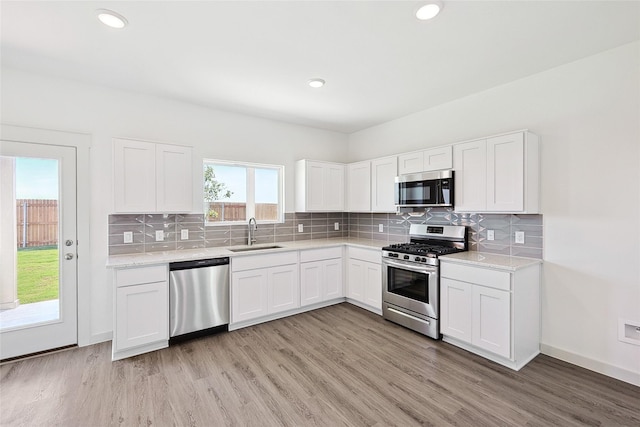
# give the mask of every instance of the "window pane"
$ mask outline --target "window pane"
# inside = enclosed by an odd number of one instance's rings
[[[255,168],[255,211],[257,220],[262,220],[275,221],[279,219],[278,205],[279,197],[279,170],[275,169]]]
[[[232,221],[246,221],[246,205],[247,201],[246,190],[246,168],[242,166],[209,163],[205,163],[204,168],[204,190],[205,212],[208,212],[207,221],[211,222]]]

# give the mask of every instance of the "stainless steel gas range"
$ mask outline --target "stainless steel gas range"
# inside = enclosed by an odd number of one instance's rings
[[[468,250],[467,228],[463,226],[453,226],[412,224],[410,228],[410,242],[390,245],[382,248],[383,318],[411,329],[435,339],[441,339],[439,323],[440,310],[439,287],[440,278],[438,256]]]

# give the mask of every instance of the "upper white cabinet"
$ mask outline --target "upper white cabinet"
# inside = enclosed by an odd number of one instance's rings
[[[462,212],[539,213],[539,148],[537,136],[526,131],[453,145],[455,177],[455,211]]]
[[[187,212],[193,211],[192,168],[192,149],[188,147],[125,139],[114,139],[114,212],[119,213]]]
[[[398,174],[406,174],[445,169],[451,169],[453,165],[452,154],[452,146],[445,146],[414,152],[403,154],[398,156]]]
[[[297,212],[325,211],[343,211],[345,207],[344,193],[345,185],[345,164],[327,162],[306,160],[301,160],[296,162],[295,191],[295,208]]]
[[[348,165],[348,174],[347,209],[351,212],[369,212],[371,209],[371,194],[370,190],[371,186],[371,161],[363,161],[365,162],[352,163]]]
[[[371,161],[371,212],[396,212],[394,196],[395,188],[395,178],[398,174],[398,156],[391,156]]]

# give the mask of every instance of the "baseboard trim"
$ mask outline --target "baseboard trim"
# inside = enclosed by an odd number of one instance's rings
[[[629,383],[633,385],[640,386],[640,372],[634,372],[627,369],[608,364],[604,362],[586,357],[569,351],[545,344],[540,343],[540,347],[541,353],[601,374]]]

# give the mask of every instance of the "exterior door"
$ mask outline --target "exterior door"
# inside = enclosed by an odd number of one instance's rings
[[[77,316],[76,147],[16,142],[0,141],[0,310],[0,360],[76,344],[77,340]]]

